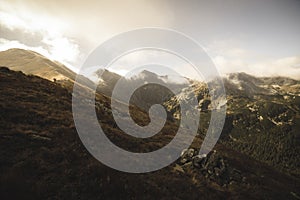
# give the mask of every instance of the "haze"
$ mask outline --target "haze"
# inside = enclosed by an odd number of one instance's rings
[[[277,75],[300,79],[300,28],[299,24],[300,18],[300,1],[294,0],[287,0],[283,1],[269,0],[242,1],[238,0],[216,1],[141,1],[68,1],[58,2],[49,0],[37,1],[30,0],[24,1],[11,0],[0,2],[0,50],[5,50],[11,48],[22,48],[36,51],[54,60],[60,61],[76,72],[90,52],[104,41],[116,34],[138,28],[147,27],[159,27],[173,29],[186,34],[198,41],[207,51],[215,63],[221,74],[236,72],[244,72],[259,76],[270,76]],[[177,65],[175,69],[187,76],[192,76],[192,72],[183,65]],[[146,55],[140,55],[139,59],[151,59]],[[121,68],[117,73],[123,74],[127,71]]]

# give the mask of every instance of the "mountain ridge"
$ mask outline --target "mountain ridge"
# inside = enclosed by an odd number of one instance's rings
[[[53,79],[59,80],[64,79],[74,79],[77,74],[62,64],[56,61],[52,61],[44,56],[34,51],[14,48],[16,49],[9,49],[5,51],[0,52],[0,65],[8,67],[13,70],[18,71],[22,71],[27,74],[31,74],[40,76],[49,80],[53,81]]]

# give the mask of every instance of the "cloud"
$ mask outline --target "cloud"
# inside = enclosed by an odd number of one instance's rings
[[[36,23],[31,24],[28,28],[40,27],[44,24],[45,29],[50,29],[58,32],[62,32],[71,38],[76,38],[77,43],[80,43],[86,53],[107,39],[118,33],[131,30],[136,28],[148,26],[149,27],[171,27],[173,18],[173,12],[169,10],[167,2],[140,0],[131,0],[120,3],[119,1],[107,0],[97,1],[99,0],[79,1],[73,1],[69,0],[57,2],[48,0],[41,1],[29,0],[25,1],[11,0],[10,1],[1,3],[0,9],[15,16],[20,16],[27,18]],[[11,26],[26,27],[22,22],[18,22],[18,19],[13,19],[13,17],[10,17],[6,20]]]
[[[241,71],[266,76],[277,73],[294,77],[298,76],[300,66],[297,60],[299,49],[297,45],[299,40],[298,34],[300,30],[297,25],[299,13],[296,6],[289,4],[284,8],[282,3],[271,5],[263,3],[255,4],[242,2],[233,4],[220,4],[199,2],[185,3],[162,1],[130,0],[123,2],[102,0],[76,1],[67,0],[59,2],[47,0],[40,1],[30,0],[24,1],[11,0],[0,2],[0,21],[1,49],[12,47],[21,47],[37,51],[42,54],[67,65],[79,68],[89,53],[100,44],[116,34],[138,28],[146,27],[161,27],[170,28],[181,31],[194,38],[200,43],[206,45],[209,54],[222,74]],[[170,64],[183,75],[191,77],[196,73],[188,67],[180,63],[174,63]],[[124,61],[123,65],[128,65],[144,58],[139,55],[133,55]],[[128,69],[120,67],[119,72],[124,74]],[[257,11],[257,16],[250,17],[253,11]],[[159,62],[164,62],[169,58],[165,57]],[[153,58],[149,55],[148,61]]]
[[[41,15],[38,15],[34,13],[29,13],[25,10],[22,10],[22,12],[17,12],[18,10],[14,10],[8,4],[4,4],[0,6],[0,25],[1,29],[0,48],[2,50],[6,50],[10,48],[20,48],[33,50],[53,60],[59,61],[74,70],[75,68],[70,66],[78,65],[79,60],[83,57],[80,52],[79,45],[73,40],[63,34],[64,30],[64,23],[57,20],[56,19]]]
[[[147,70],[154,72],[160,75],[175,75],[176,73],[182,76],[190,77],[195,78],[199,78],[199,75],[197,75],[197,71],[195,71],[191,65],[181,58],[174,54],[162,50],[146,49],[142,49],[144,50],[139,50],[131,52],[127,54],[120,58],[110,66],[110,70],[120,74],[124,75],[125,72],[129,72],[135,68],[143,66],[144,68],[148,65],[153,67],[153,69],[149,68]],[[156,66],[163,66],[167,68],[159,67],[154,67]],[[168,68],[173,72],[165,69]]]
[[[281,58],[276,60],[271,60],[258,63],[256,63],[250,66],[251,72],[253,74],[261,76],[284,76],[291,77],[296,79],[300,79],[300,55],[296,56],[294,56]]]
[[[223,56],[217,56],[213,58],[213,59],[217,67],[221,74],[224,74],[236,72],[245,72],[253,75],[260,76],[284,76],[291,77],[296,79],[300,79],[300,56],[285,57],[277,59],[251,63],[250,64],[245,61],[241,59],[229,59]]]
[[[32,50],[40,53],[45,56],[50,57],[49,52],[45,49],[42,47],[31,47],[16,40],[7,40],[3,38],[0,38],[0,51],[4,51],[11,48],[19,48],[23,49]]]
[[[215,41],[209,45],[208,45],[207,49],[208,53],[216,65],[220,73],[223,74],[238,72],[245,72],[253,75],[260,76],[285,76],[300,79],[300,55],[289,56],[285,57],[266,56],[261,54],[257,52],[252,51],[243,47],[242,42],[234,39],[225,40]]]
[[[279,67],[283,67],[296,68],[294,69],[300,68],[300,56],[291,56],[293,57],[288,57],[280,59],[274,62],[274,64],[278,66]]]
[[[44,37],[42,41],[44,43],[48,45],[49,52],[53,58],[59,61],[61,61],[75,64],[80,54],[79,47],[80,46],[71,40],[65,37],[52,37],[54,38],[48,37]]]

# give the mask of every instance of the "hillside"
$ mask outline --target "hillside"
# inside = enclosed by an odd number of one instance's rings
[[[52,61],[40,54],[36,52],[28,50],[18,49],[11,49],[4,51],[0,52],[0,65],[8,67],[15,71],[22,71],[27,74],[31,74],[39,76],[49,80],[53,81],[54,78],[58,80],[65,79],[74,79],[76,75],[75,73],[63,65],[57,62]]]
[[[21,71],[29,75],[35,75],[51,81],[55,81],[54,80],[63,82],[66,84],[69,82],[73,83],[75,79],[77,74],[62,64],[58,62],[50,60],[44,56],[36,52],[29,50],[19,49],[13,48],[15,49],[9,49],[5,51],[0,51],[0,66],[5,66],[12,70],[17,71]],[[90,80],[85,77],[80,75],[79,78],[81,83],[88,87],[94,84]]]
[[[299,154],[300,150],[300,106],[300,81],[295,80],[283,77],[265,77],[259,78],[243,73],[235,73],[223,78],[224,85],[226,90],[227,100],[226,122],[219,142],[236,150],[248,155],[277,169],[299,177],[300,173],[299,169],[300,158]],[[208,123],[210,119],[210,111],[212,108],[210,97],[206,84],[195,81],[192,85],[181,92],[179,101],[189,101],[191,95],[196,95],[199,100],[199,109],[201,112],[199,132],[204,137],[208,127]],[[180,108],[177,101],[174,97],[164,103],[168,109],[176,118],[180,119]]]
[[[206,166],[191,165],[189,161],[179,161],[159,171],[146,174],[130,174],[116,171],[103,165],[92,157],[85,149],[79,139],[73,122],[71,108],[71,92],[57,84],[35,76],[27,76],[20,72],[15,72],[5,68],[0,68],[0,107],[1,111],[0,120],[0,199],[154,199],[222,199],[226,198],[235,199],[296,199],[299,186],[299,179],[280,172],[273,168],[220,144],[215,149],[217,153],[210,156]],[[110,111],[108,97],[99,94],[95,97],[99,103],[96,109],[100,122],[109,138],[123,148],[140,152],[153,150],[167,143],[176,131],[176,125],[169,121],[159,135],[142,142],[138,139],[133,139],[123,134],[114,124]],[[133,113],[139,116],[140,123],[147,119],[146,114],[136,108],[132,107]],[[198,138],[193,143],[192,148],[198,149],[202,139]],[[216,171],[219,162],[225,163],[221,165],[222,174],[218,175]],[[211,175],[210,166],[214,171]]]

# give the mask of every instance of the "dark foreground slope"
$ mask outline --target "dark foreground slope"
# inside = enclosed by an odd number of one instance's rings
[[[145,174],[130,174],[116,171],[103,165],[92,157],[84,148],[77,135],[72,118],[71,103],[71,92],[54,83],[35,76],[27,76],[20,72],[15,72],[5,68],[0,68],[0,199],[222,199],[226,198],[237,199],[296,199],[299,186],[299,179],[288,176],[273,169],[244,155],[223,146],[216,146],[218,154],[230,169],[237,170],[244,181],[231,181],[225,184],[220,184],[219,178],[211,178],[201,171],[204,170],[188,165],[174,164],[156,172]],[[126,147],[135,146],[135,151],[160,145],[156,143],[167,141],[169,136],[161,135],[154,139],[152,143],[146,144],[135,140],[130,141],[114,126],[110,126],[112,120],[108,112],[107,116],[103,115],[102,125],[112,139],[122,146]],[[103,102],[104,108],[108,103],[109,99],[100,95],[96,97]],[[164,132],[172,132],[176,131],[170,122]],[[99,115],[103,112],[103,108],[97,108]],[[192,146],[196,147],[200,141],[196,140]],[[143,117],[143,113],[138,113]]]

